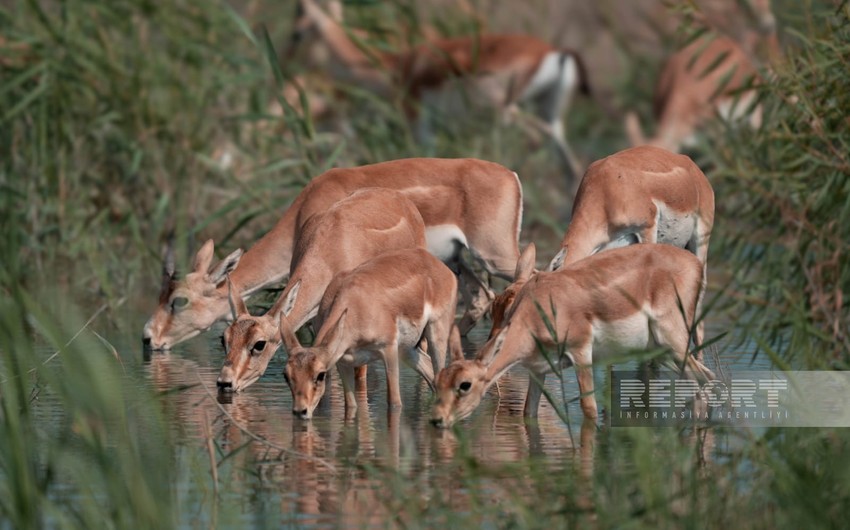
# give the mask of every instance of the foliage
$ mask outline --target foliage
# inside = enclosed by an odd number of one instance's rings
[[[765,112],[763,127],[755,131],[731,127],[710,144],[707,156],[719,198],[716,230],[722,243],[716,256],[728,264],[734,275],[731,285],[734,298],[733,312],[745,336],[763,339],[764,351],[774,353],[796,368],[850,368],[850,301],[845,297],[850,290],[850,269],[845,265],[850,235],[850,123],[847,118],[850,96],[844,88],[850,81],[850,6],[845,3],[831,16],[823,16],[812,35],[796,34],[799,48],[788,50],[785,60],[774,64],[769,79],[760,89]]]

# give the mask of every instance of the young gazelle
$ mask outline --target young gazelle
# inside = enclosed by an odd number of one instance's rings
[[[714,217],[714,194],[710,183],[702,171],[689,157],[651,146],[642,146],[624,150],[591,164],[582,180],[574,203],[572,219],[561,244],[561,248],[550,264],[548,270],[557,270],[591,255],[605,250],[635,243],[665,243],[689,250],[702,262],[705,276],[709,243]],[[527,278],[515,277],[515,281],[492,304],[493,326],[491,337],[498,333],[505,312]]]
[[[575,176],[579,173],[578,163],[569,148],[564,134],[563,117],[576,90],[589,95],[588,78],[579,55],[575,51],[560,50],[548,43],[530,35],[481,33],[473,36],[450,38],[433,38],[408,50],[396,53],[379,50],[365,51],[351,39],[343,26],[334,18],[320,8],[314,0],[300,0],[300,8],[292,38],[300,42],[305,34],[314,33],[329,47],[332,58],[330,74],[340,82],[353,83],[386,97],[401,93],[406,100],[406,108],[420,138],[427,141],[430,136],[429,122],[419,112],[422,105],[440,107],[448,116],[455,116],[471,105],[515,111],[517,104],[527,102],[533,104],[534,117],[530,124],[545,133],[554,140]]]
[[[319,304],[326,289],[336,275],[350,270],[387,251],[403,249],[425,248],[425,228],[420,214],[411,201],[398,191],[378,188],[368,188],[357,192],[335,204],[325,214],[316,214],[305,223],[295,242],[290,279],[279,298],[266,314],[261,316],[250,316],[240,294],[231,290],[230,297],[234,321],[224,332],[226,358],[217,382],[221,390],[239,391],[254,383],[263,373],[280,344],[280,314],[286,315],[293,329],[297,330],[318,313]]]
[[[445,357],[454,320],[458,284],[453,273],[442,263],[423,249],[410,249],[384,253],[347,273],[339,274],[328,287],[322,299],[316,319],[319,328],[313,347],[301,347],[288,318],[282,314],[280,320],[281,339],[289,355],[284,373],[293,395],[293,414],[304,419],[310,419],[324,392],[327,371],[336,365],[341,376],[345,393],[346,413],[350,414],[357,408],[354,392],[354,368],[375,360],[381,360],[386,366],[388,403],[390,407],[401,407],[402,402],[399,390],[399,359],[413,368],[434,388],[434,376],[445,364]],[[419,347],[421,337],[427,341],[427,354]]]
[[[525,284],[508,314],[507,323],[500,333],[483,346],[474,360],[461,360],[453,362],[437,376],[437,399],[433,409],[432,424],[445,428],[472,413],[488,388],[512,366],[521,363],[535,375],[530,380],[524,411],[526,417],[536,416],[545,375],[552,367],[539,351],[539,344],[551,352],[560,342],[565,348],[567,359],[576,367],[584,417],[591,419],[597,416],[592,370],[592,360],[615,353],[646,348],[653,343],[671,350],[678,362],[683,363],[694,376],[711,377],[711,372],[688,353],[689,338],[700,303],[703,286],[702,264],[693,254],[669,245],[630,245],[595,255],[558,271],[538,273]],[[539,311],[544,313],[554,328],[554,338]],[[701,344],[702,336],[695,332],[694,343]],[[527,262],[534,263],[533,256],[528,256]]]
[[[460,272],[460,286],[468,309],[460,324],[462,333],[468,331],[486,311],[492,296],[459,257],[461,249],[466,247],[488,272],[510,280],[519,253],[518,238],[522,214],[522,189],[517,175],[502,165],[476,159],[410,158],[357,167],[332,169],[314,178],[298,196],[277,224],[245,253],[238,249],[212,268],[214,245],[209,239],[198,252],[191,272],[179,280],[175,276],[173,260],[166,260],[159,305],[144,327],[143,342],[154,349],[167,349],[208,329],[216,323],[231,316],[225,279],[228,274],[236,291],[246,298],[262,288],[285,279],[290,273],[294,242],[306,221],[316,214],[327,211],[333,204],[359,189],[377,187],[398,190],[416,205],[425,223],[427,248],[439,258]]]

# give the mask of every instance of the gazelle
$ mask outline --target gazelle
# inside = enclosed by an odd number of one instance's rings
[[[552,138],[575,176],[579,175],[578,164],[566,141],[563,124],[563,117],[576,90],[584,94],[590,94],[588,79],[581,57],[575,51],[561,50],[533,36],[517,34],[481,34],[459,38],[431,39],[411,49],[396,53],[379,50],[365,51],[352,40],[339,22],[320,8],[314,0],[301,0],[292,39],[300,42],[305,34],[315,33],[330,47],[331,57],[330,74],[341,82],[354,83],[385,97],[390,97],[400,92],[406,100],[406,109],[421,139],[426,141],[430,135],[428,120],[419,115],[420,106],[438,106],[449,116],[454,116],[472,104],[515,112],[517,104],[527,102],[533,104],[535,117],[530,124]]]
[[[173,261],[166,258],[159,304],[144,328],[143,342],[154,349],[167,349],[202,332],[231,315],[225,278],[228,274],[235,290],[245,298],[264,287],[282,280],[289,275],[294,241],[306,221],[356,190],[368,187],[378,187],[398,190],[416,205],[425,223],[427,248],[436,256],[460,271],[461,290],[468,307],[460,325],[464,334],[487,311],[491,295],[460,258],[460,250],[465,246],[488,272],[510,280],[519,253],[518,240],[522,214],[522,189],[517,174],[500,165],[477,159],[410,158],[357,167],[332,169],[314,178],[298,196],[277,224],[245,253],[238,249],[212,268],[214,245],[212,240],[207,241],[197,253],[192,271],[180,280],[176,278]]]
[[[672,55],[665,63],[656,84],[653,102],[653,113],[657,121],[655,135],[648,139],[644,137],[637,115],[633,112],[626,115],[626,131],[632,145],[650,144],[677,152],[683,147],[693,146],[696,142],[696,134],[704,123],[717,116],[727,121],[736,121],[744,118],[753,129],[761,126],[761,106],[753,107],[758,96],[755,87],[762,77],[753,58],[754,52],[759,46],[759,41],[764,41],[771,60],[780,54],[776,30],[776,23],[770,8],[770,0],[748,0],[739,3],[746,5],[746,12],[757,26],[757,30],[749,30],[738,40],[726,35],[712,34],[699,38]],[[699,16],[705,26],[715,26],[708,17]]]
[[[348,273],[339,274],[329,285],[322,299],[316,320],[319,329],[312,347],[302,348],[288,319],[282,312],[280,319],[281,339],[288,353],[285,375],[293,396],[293,415],[309,420],[324,393],[327,371],[336,365],[343,383],[347,416],[357,408],[354,392],[354,368],[379,359],[386,365],[387,397],[390,408],[399,408],[402,404],[399,388],[399,360],[403,361],[419,373],[433,389],[435,374],[444,367],[457,303],[457,279],[445,265],[423,249],[409,249],[384,253],[364,263]],[[427,340],[427,353],[419,348],[420,338]]]
[[[217,382],[219,389],[237,391],[242,390],[257,380],[263,373],[280,344],[280,314],[287,315],[293,329],[297,330],[316,315],[324,292],[335,276],[350,270],[387,251],[403,249],[425,248],[425,230],[421,216],[415,206],[398,191],[378,188],[371,188],[358,191],[333,205],[326,213],[315,215],[306,222],[295,243],[290,280],[278,299],[264,316],[250,316],[240,294],[232,288],[229,296],[234,321],[224,332],[226,358]]]
[[[583,178],[574,202],[572,219],[561,244],[561,248],[549,265],[548,270],[557,270],[601,251],[635,243],[665,243],[689,250],[702,262],[705,276],[709,242],[714,220],[714,194],[710,183],[702,171],[689,157],[651,146],[640,146],[621,151],[591,164]],[[493,323],[491,337],[498,333],[505,312],[529,275],[515,276],[515,282],[494,300],[492,307]]]
[[[665,243],[689,250],[705,265],[714,217],[714,191],[706,176],[689,157],[651,146],[640,146],[621,151],[590,164],[581,182],[574,204],[572,218],[561,244],[561,248],[549,265],[549,270],[556,270],[600,251],[634,243]]]
[[[583,415],[590,420],[597,417],[592,370],[592,360],[618,352],[647,348],[653,341],[659,346],[670,349],[679,363],[684,363],[693,376],[712,377],[711,371],[687,353],[691,330],[701,299],[703,285],[702,264],[693,254],[669,245],[647,245],[628,246],[592,256],[559,271],[538,273],[524,285],[509,313],[507,325],[483,346],[475,359],[453,362],[437,376],[437,396],[431,422],[438,427],[447,427],[472,413],[489,387],[514,365],[521,363],[532,372],[524,409],[524,416],[536,417],[544,376],[552,367],[538,350],[538,344],[551,352],[561,343],[565,348],[566,356],[560,360],[576,366]],[[539,311],[544,313],[554,328],[554,338]],[[702,336],[695,332],[694,343],[701,344]]]

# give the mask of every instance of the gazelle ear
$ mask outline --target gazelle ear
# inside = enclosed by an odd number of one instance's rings
[[[228,288],[228,298],[233,319],[235,322],[241,315],[247,315],[248,311],[244,301],[242,298],[240,293],[236,292],[229,277],[226,277]]]
[[[208,239],[197,253],[194,260],[193,271],[197,273],[202,273],[206,274],[212,262],[214,251],[214,240]]]
[[[163,261],[161,287],[160,294],[160,303],[167,303],[169,297],[172,289],[172,282],[176,275],[175,261],[173,243],[173,236],[170,235],[163,255]]]
[[[291,355],[294,350],[300,347],[300,345],[295,332],[291,324],[283,312],[280,312],[280,334],[283,344],[287,351],[287,354]]]
[[[224,280],[226,276],[236,268],[243,253],[242,249],[237,249],[225,258],[208,274],[207,279],[212,283],[216,285],[220,284],[220,282]]]
[[[536,261],[536,248],[534,243],[530,243],[521,254],[518,260],[515,272],[515,277],[514,281],[527,281],[533,272]]]
[[[300,278],[291,288],[287,294],[283,302],[281,309],[281,313],[287,315],[291,312],[293,308],[299,292],[301,284]]]
[[[174,277],[176,273],[174,245],[174,235],[170,233],[163,254],[163,276]]]
[[[465,359],[462,346],[461,337],[457,325],[452,324],[452,327],[449,338],[448,348],[450,360],[452,362]]]
[[[345,327],[345,323],[348,309],[345,309],[334,325],[325,336],[322,341],[332,352],[338,352],[342,345]],[[317,338],[317,344],[318,342],[318,336]]]
[[[484,366],[489,366],[502,349],[505,341],[506,336],[510,328],[510,323],[508,323],[499,333],[496,337],[487,342],[482,348],[482,353],[479,359]]]
[[[554,271],[559,270],[563,266],[564,262],[567,252],[567,248],[562,248],[551,261],[546,271]]]

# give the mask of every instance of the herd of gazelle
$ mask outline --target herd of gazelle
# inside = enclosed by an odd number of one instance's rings
[[[535,416],[540,395],[539,381],[549,366],[536,347],[535,337],[548,347],[562,341],[578,371],[583,411],[588,418],[596,415],[590,371],[593,356],[647,347],[653,342],[667,349],[697,377],[711,373],[687,352],[692,331],[697,346],[703,337],[697,322],[705,278],[705,262],[714,213],[713,192],[705,176],[688,157],[650,146],[631,148],[594,163],[584,176],[574,208],[574,220],[553,266],[560,270],[536,272],[533,244],[521,256],[518,249],[523,197],[517,175],[500,165],[475,159],[406,159],[347,169],[333,169],[315,178],[296,199],[276,226],[243,255],[239,250],[212,267],[212,241],[200,248],[192,272],[178,281],[167,264],[159,306],[145,327],[144,343],[163,350],[206,329],[219,320],[233,320],[223,334],[226,358],[217,383],[221,391],[242,391],[262,375],[281,343],[289,354],[285,371],[293,396],[293,414],[309,419],[324,392],[328,369],[338,367],[349,412],[355,405],[353,390],[356,368],[379,358],[386,367],[389,406],[402,406],[398,380],[399,360],[411,365],[437,393],[434,424],[446,427],[471,412],[487,388],[510,367],[520,362],[539,376],[530,382],[525,414]],[[454,319],[459,291],[469,290],[463,322],[476,323],[494,296],[460,256],[464,248],[490,273],[516,282],[507,289],[517,298],[493,313],[501,328],[482,348],[475,360],[464,360]],[[251,316],[243,300],[259,288],[288,276],[290,281],[266,315]],[[311,319],[317,332],[312,348],[301,347],[294,333]],[[558,336],[547,336],[538,306],[547,310]],[[445,367],[447,352],[453,362]]]
[[[593,357],[657,344],[670,350],[692,376],[711,377],[711,372],[687,351],[691,337],[698,350],[703,334],[700,305],[705,285],[707,254],[714,213],[714,195],[706,177],[688,157],[673,153],[689,141],[707,116],[741,114],[753,102],[754,92],[745,90],[758,75],[748,54],[731,38],[696,41],[671,58],[663,70],[655,94],[656,136],[646,141],[633,114],[626,119],[632,143],[650,145],[623,150],[589,166],[575,195],[572,220],[559,250],[545,271],[535,271],[536,249],[532,243],[520,256],[518,243],[522,212],[522,188],[516,174],[498,164],[474,159],[406,159],[324,172],[305,187],[278,223],[244,254],[239,249],[213,266],[214,245],[210,239],[197,253],[191,272],[177,280],[172,259],[166,258],[159,306],[144,328],[144,344],[164,351],[224,320],[232,321],[223,336],[226,359],[217,383],[223,391],[241,391],[259,378],[282,343],[289,355],[284,373],[293,395],[293,414],[309,419],[324,392],[328,371],[336,365],[343,383],[347,411],[356,407],[353,391],[354,375],[372,360],[382,360],[386,368],[389,406],[402,406],[398,380],[399,359],[414,368],[437,393],[432,423],[445,428],[473,411],[490,385],[516,363],[532,371],[524,413],[535,417],[548,364],[538,349],[560,344],[577,371],[584,416],[597,417],[591,368]],[[562,118],[576,89],[588,93],[587,76],[579,56],[528,36],[483,34],[450,40],[430,36],[427,42],[401,53],[364,53],[335,17],[327,16],[313,0],[301,0],[295,35],[313,32],[331,48],[333,76],[387,94],[402,90],[408,116],[424,141],[431,131],[423,109],[438,108],[454,113],[459,102],[472,101],[510,112],[521,102],[534,103],[534,122],[556,141],[573,170],[577,165],[564,136]],[[459,339],[483,317],[492,303],[493,329],[475,359],[464,360]],[[259,289],[289,278],[284,290],[266,315],[250,316],[244,301]],[[486,272],[514,282],[497,297],[461,256],[464,248]],[[294,332],[311,320],[317,333],[312,347],[301,347]],[[460,292],[466,311],[458,324],[453,321]],[[770,13],[766,1],[751,2],[757,13]]]

